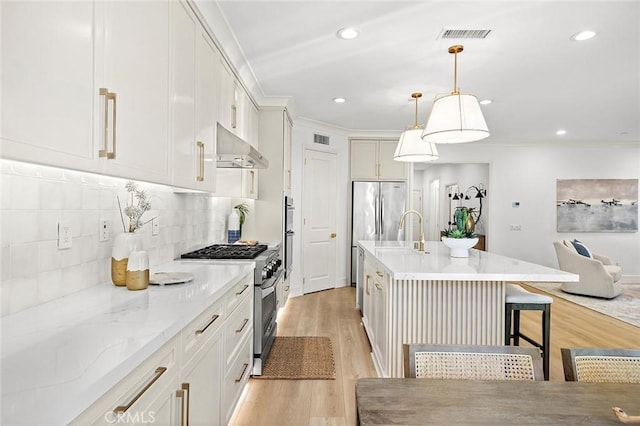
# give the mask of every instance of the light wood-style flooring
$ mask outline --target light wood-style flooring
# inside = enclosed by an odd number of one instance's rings
[[[336,366],[337,380],[251,380],[231,422],[233,426],[285,425],[298,426],[338,425],[350,426],[356,424],[355,385],[358,378],[377,376],[370,355],[370,347],[361,323],[360,313],[355,307],[355,288],[345,287],[289,299],[286,307],[278,318],[278,336],[329,336],[332,341]],[[564,380],[560,351],[560,347],[605,347],[640,348],[640,328],[628,324],[579,306],[555,296],[552,307],[551,336],[550,380]],[[536,339],[540,336],[540,312],[522,312],[521,330]],[[530,291],[541,292],[535,288],[527,287]]]

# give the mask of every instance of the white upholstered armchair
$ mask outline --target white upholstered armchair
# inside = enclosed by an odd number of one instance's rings
[[[554,242],[559,268],[564,271],[580,275],[580,282],[566,282],[561,284],[561,289],[568,293],[598,297],[610,299],[619,295],[622,291],[621,282],[621,268],[613,263],[608,257],[588,252],[592,256],[590,257],[578,253],[571,241],[567,240]]]

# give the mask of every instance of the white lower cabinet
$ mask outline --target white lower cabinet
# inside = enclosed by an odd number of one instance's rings
[[[378,373],[381,377],[388,377],[387,334],[387,306],[389,283],[390,277],[378,263],[369,256],[365,256],[364,265],[364,284],[363,299],[362,303],[363,321],[371,346],[372,350],[375,354],[373,358],[376,369]]]
[[[175,399],[178,382],[180,336],[176,336],[129,374],[97,401],[74,420],[71,424],[76,426],[121,424],[123,425],[153,423],[159,425],[174,425],[178,415],[178,406]]]
[[[242,279],[220,299],[202,313],[179,333],[74,420],[71,424],[80,426],[117,424],[128,425],[138,424],[211,426],[227,424],[234,411],[240,396],[249,378],[253,359],[253,275],[249,274]]]

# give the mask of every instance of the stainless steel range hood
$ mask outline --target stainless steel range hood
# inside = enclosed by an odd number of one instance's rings
[[[268,167],[269,163],[267,159],[248,143],[237,136],[225,128],[219,123],[217,123],[217,141],[216,168],[243,168],[264,169]]]

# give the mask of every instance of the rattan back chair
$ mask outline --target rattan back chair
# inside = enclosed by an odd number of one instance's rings
[[[572,381],[602,383],[640,383],[640,349],[581,348],[561,348],[564,372],[566,381]]]
[[[403,344],[404,358],[404,377],[411,378],[453,379],[485,380],[544,380],[541,355],[538,348],[511,346],[453,345],[419,344]]]

